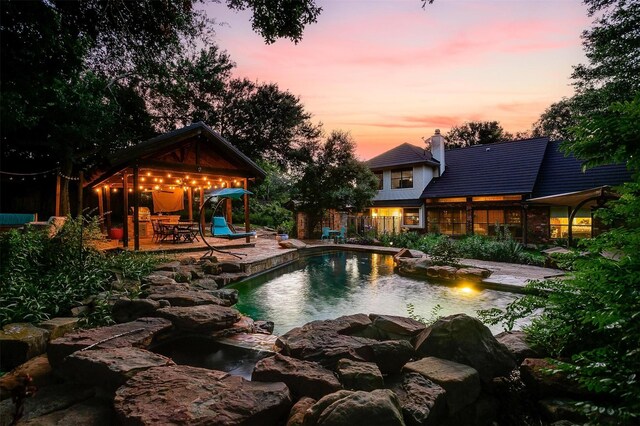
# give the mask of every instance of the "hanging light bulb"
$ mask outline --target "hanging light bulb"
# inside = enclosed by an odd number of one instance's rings
[[[167,178],[172,178],[170,177],[172,176],[170,172],[168,175],[167,173]]]
[[[112,188],[113,192],[116,193],[118,192],[118,189],[116,188]]]
[[[151,173],[149,172],[147,172],[147,176],[151,176]]]
[[[96,188],[95,191],[97,193],[101,192],[100,191],[100,188]]]
[[[143,190],[143,186],[142,185],[138,187],[140,188],[138,189]]]
[[[197,181],[193,180],[192,179],[191,184],[195,185],[197,183],[195,182]]]
[[[155,190],[159,190],[160,188],[160,186],[159,185],[155,185],[154,188]]]
[[[142,176],[140,179],[141,182],[144,182],[145,180],[144,176],[143,178]]]
[[[129,192],[133,192],[133,189],[131,188],[128,189]]]

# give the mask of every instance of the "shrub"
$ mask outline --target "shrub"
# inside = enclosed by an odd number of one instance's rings
[[[39,231],[19,232],[15,230],[3,235],[0,240],[0,262],[2,266],[0,270],[0,325],[15,322],[38,322],[54,316],[69,315],[71,308],[78,305],[89,296],[110,290],[109,285],[117,271],[127,278],[137,278],[151,271],[154,264],[161,260],[148,255],[140,255],[127,252],[107,255],[93,248],[92,243],[101,237],[97,220],[89,220],[67,218],[65,225],[54,237],[49,238],[45,232]],[[101,322],[95,315],[91,322]],[[107,314],[107,310],[102,310],[103,314]]]

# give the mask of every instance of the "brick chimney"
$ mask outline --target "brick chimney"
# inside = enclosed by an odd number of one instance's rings
[[[440,134],[440,129],[436,129],[434,135],[429,138],[430,152],[431,150],[432,157],[440,162],[439,173],[441,177],[445,170],[445,138]]]

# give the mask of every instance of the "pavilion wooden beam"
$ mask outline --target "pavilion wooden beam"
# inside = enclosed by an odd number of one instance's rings
[[[216,168],[175,163],[170,163],[153,160],[146,160],[139,163],[139,168],[154,169],[162,171],[171,171],[183,173],[204,174],[221,176],[234,178],[235,177],[253,177],[254,175],[250,171],[237,169],[230,169]]]
[[[202,208],[204,204],[204,188],[201,187],[199,193],[199,207],[198,212],[202,211]],[[200,226],[202,229],[204,235],[205,219],[204,215],[203,214],[200,218]]]
[[[232,200],[228,197],[225,203],[226,215],[227,222],[230,224],[232,231],[233,229],[232,206]],[[226,188],[231,188],[231,182],[227,180],[226,184]]]
[[[191,187],[188,187],[187,191],[188,199],[188,218],[190,222],[193,222],[193,192]]]
[[[133,214],[134,236],[134,250],[138,251],[140,248],[139,223],[139,209],[140,201],[139,178],[139,168],[136,164],[133,169],[133,187],[135,188],[134,193],[134,209]]]
[[[244,212],[245,228],[245,232],[251,232],[250,219],[249,202],[249,198],[248,194],[244,194]],[[248,190],[248,179],[245,178],[243,181],[243,186],[245,190]],[[248,235],[246,238],[246,243],[250,243],[250,238]]]
[[[111,203],[111,188],[106,186],[105,190],[106,212],[105,219],[107,235],[110,231],[112,226],[112,221],[111,216],[112,218]]]
[[[104,222],[103,220],[104,216],[104,212],[103,193],[104,189],[101,187],[95,192],[97,192],[98,198],[98,209],[100,220],[99,222],[100,226],[100,230],[102,234],[104,231]]]
[[[123,223],[123,247],[128,249],[128,240],[129,242],[128,233],[129,228],[128,221],[128,195],[129,191],[128,180],[127,175],[123,173]]]

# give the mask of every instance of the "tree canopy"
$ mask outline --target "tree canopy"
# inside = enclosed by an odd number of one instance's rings
[[[498,121],[470,121],[457,126],[453,126],[445,136],[448,148],[473,146],[474,145],[499,142],[513,139],[513,135],[505,131]]]
[[[349,134],[341,131],[333,131],[323,144],[319,138],[309,140],[301,144],[300,149],[296,152],[297,157],[293,172],[296,181],[293,188],[293,198],[298,204],[298,208],[308,214],[309,221],[308,228],[313,230],[316,224],[321,220],[324,212],[329,209],[360,211],[369,205],[378,190],[378,180],[365,164],[357,160],[355,153],[355,143]]]
[[[148,138],[160,131],[175,128],[180,122],[175,117],[200,119],[210,112],[211,99],[187,98],[191,94],[209,94],[224,99],[238,95],[235,85],[229,84],[229,71],[233,65],[228,57],[214,46],[200,51],[196,46],[212,44],[212,20],[196,7],[200,0],[135,1],[118,0],[106,2],[98,0],[70,1],[57,0],[21,1],[7,0],[0,9],[1,125],[3,163],[27,171],[58,166],[63,174],[69,176],[118,149]],[[315,21],[321,9],[311,0],[294,5],[288,0],[226,0],[227,7],[252,10],[254,28],[270,43],[281,36],[298,42],[306,25]],[[258,84],[248,92],[270,93],[281,98],[278,107],[296,109],[301,122],[306,118],[296,97]],[[65,178],[62,184],[62,214],[69,212],[68,182]],[[158,115],[167,112],[162,103],[169,96],[174,110],[166,118]],[[192,78],[177,84],[171,79],[184,73]],[[255,137],[256,131],[247,131],[247,137]],[[259,99],[258,95],[252,94],[251,100]],[[221,113],[222,107],[213,112]]]

